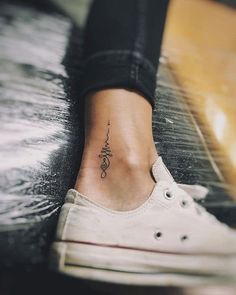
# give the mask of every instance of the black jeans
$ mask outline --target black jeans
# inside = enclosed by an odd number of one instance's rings
[[[159,60],[161,43],[168,3],[168,0],[95,0],[92,4],[85,29],[83,62],[84,70],[82,77],[82,88],[81,95],[84,96],[90,91],[109,88],[123,88],[139,92],[154,106],[154,99],[156,83],[156,74]]]

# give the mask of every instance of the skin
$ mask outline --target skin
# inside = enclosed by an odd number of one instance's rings
[[[109,157],[112,157],[112,155],[109,142],[110,124],[111,126],[110,120],[108,120],[107,129],[108,129],[107,132],[106,138],[104,146],[103,146],[100,154],[99,155],[100,158],[102,158],[102,162],[100,166],[101,170],[102,170],[101,174],[101,178],[105,178],[107,175],[107,170],[110,166],[110,162]]]
[[[124,211],[134,209],[141,205],[150,195],[154,187],[155,183],[150,171],[152,165],[157,157],[157,152],[153,138],[152,127],[152,108],[149,102],[141,95],[135,92],[123,89],[107,89],[91,93],[86,97],[85,114],[85,144],[81,164],[75,186],[75,189],[92,200],[108,208],[115,210]]]

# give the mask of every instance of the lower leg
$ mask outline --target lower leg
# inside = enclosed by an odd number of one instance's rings
[[[81,165],[75,186],[78,191],[83,194],[106,207],[118,210],[127,210],[136,208],[148,198],[155,184],[150,172],[151,167],[157,156],[152,131],[152,107],[150,103],[154,103],[154,96],[156,84],[156,72],[159,58],[163,31],[168,2],[167,0],[138,0],[121,0],[117,1],[103,0],[93,2],[87,22],[84,37],[84,73],[82,78],[81,97],[86,97],[85,145]],[[125,87],[135,89],[136,93],[124,89]],[[91,91],[105,88],[108,90]]]
[[[149,102],[142,96],[134,92],[122,89],[109,89],[95,92],[86,97],[85,114],[85,143],[82,160],[75,187],[76,190],[104,206],[116,210],[128,210],[136,208],[144,202],[150,194],[153,188],[155,183],[151,175],[150,169],[157,156],[152,131],[152,108]]]

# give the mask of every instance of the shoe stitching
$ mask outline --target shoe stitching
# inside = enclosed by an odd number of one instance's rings
[[[78,241],[66,239],[67,240],[56,240],[56,242],[62,242],[76,244],[91,245],[89,246],[105,247],[110,248],[121,249],[130,250],[147,252],[154,253],[158,253],[169,254],[178,255],[201,256],[227,256],[235,256],[235,253],[226,253],[228,254],[222,253],[223,254],[218,253],[198,252],[199,253],[185,252],[177,252],[161,250],[150,249],[144,248],[140,248],[129,246],[116,245],[112,244],[97,243],[85,241]]]
[[[83,202],[93,207],[94,208],[103,210],[103,213],[109,214],[111,216],[118,217],[116,216],[131,217],[136,216],[142,213],[152,206],[152,204],[156,201],[155,198],[156,190],[157,192],[160,188],[161,187],[157,184],[156,184],[151,192],[149,197],[142,205],[135,209],[127,211],[118,211],[107,208],[89,199],[84,195],[75,190],[70,190],[74,195],[75,196],[75,200],[74,204],[79,206],[79,202],[76,202],[77,197],[79,197],[79,201],[82,199]]]

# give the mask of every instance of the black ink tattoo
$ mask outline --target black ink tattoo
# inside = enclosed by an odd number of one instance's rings
[[[101,153],[99,155],[100,158],[102,158],[102,162],[100,166],[101,170],[102,170],[101,177],[102,178],[104,178],[107,174],[106,170],[109,168],[110,164],[109,156],[110,157],[112,157],[110,146],[108,142],[109,138],[110,126],[110,121],[108,121],[108,127],[107,136],[106,138],[104,147],[102,147]]]

